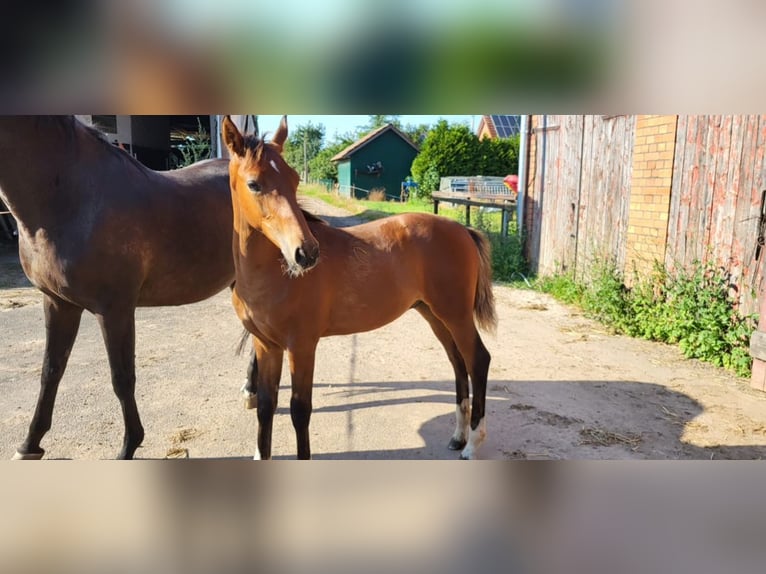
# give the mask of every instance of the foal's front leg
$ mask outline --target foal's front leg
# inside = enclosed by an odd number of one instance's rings
[[[297,439],[297,459],[311,459],[309,433],[309,425],[312,409],[312,396],[315,355],[317,341],[288,351],[292,380],[292,393],[290,407],[291,416]]]
[[[278,391],[281,375],[283,356],[283,350],[274,346],[267,347],[259,339],[253,337],[256,354],[257,374],[257,387],[256,391],[258,424],[257,439],[257,448],[254,458],[258,460],[266,460],[271,458],[271,450],[273,418],[277,407]]]

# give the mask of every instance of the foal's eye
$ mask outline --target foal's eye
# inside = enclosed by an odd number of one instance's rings
[[[261,188],[257,181],[253,180],[249,180],[247,183],[248,188],[252,191],[255,192],[260,192]]]

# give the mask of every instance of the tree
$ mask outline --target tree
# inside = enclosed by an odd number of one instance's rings
[[[210,136],[204,128],[198,118],[198,127],[197,131],[186,135],[182,143],[172,145],[172,151],[170,157],[171,165],[171,169],[175,169],[187,166],[202,160],[210,158],[211,148]]]
[[[476,171],[480,163],[480,153],[478,139],[467,126],[461,125],[450,126],[446,120],[440,120],[435,127],[426,136],[418,154],[413,162],[411,169],[413,177],[418,185],[418,195],[422,197],[430,197],[432,191],[438,189],[440,176],[466,176],[477,175]]]
[[[309,170],[313,178],[320,179],[331,180],[337,183],[338,175],[337,163],[330,160],[349,144],[344,141],[340,141],[328,146],[324,148],[313,158],[309,164]]]
[[[430,124],[418,124],[420,125],[407,124],[402,130],[419,149],[422,146],[428,133],[431,129]]]
[[[360,128],[360,134],[363,135],[390,123],[399,129],[401,129],[401,122],[398,115],[369,115],[369,120],[367,125]]]
[[[481,175],[492,176],[503,176],[511,174],[516,174],[518,171],[518,155],[520,138],[518,134],[509,138],[495,139],[486,138],[480,141],[480,146],[481,160],[478,171]]]
[[[318,154],[322,147],[325,133],[324,124],[313,125],[310,121],[308,124],[299,126],[293,130],[284,145],[283,156],[286,162],[305,178],[304,165],[307,165]]]
[[[502,176],[518,173],[518,154],[519,138],[480,140],[466,125],[449,125],[446,120],[440,120],[434,129],[428,132],[412,165],[412,174],[418,185],[418,196],[423,197],[430,197],[432,192],[438,189],[441,177],[452,176]]]

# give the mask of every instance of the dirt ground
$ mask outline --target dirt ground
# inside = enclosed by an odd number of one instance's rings
[[[748,381],[703,363],[684,359],[677,348],[611,334],[578,312],[541,293],[495,286],[499,324],[496,336],[483,335],[492,357],[488,390],[487,440],[478,454],[485,459],[760,459],[766,455],[766,394],[749,389]],[[314,459],[456,459],[458,454],[445,448],[454,428],[454,383],[450,364],[427,324],[412,310],[393,323],[374,332],[321,340],[317,354],[311,434]],[[137,400],[147,436],[136,458],[251,458],[255,449],[256,411],[245,411],[239,391],[245,376],[248,357],[233,354],[241,329],[226,291],[202,303],[180,307],[138,309],[137,314]],[[121,445],[123,426],[118,405],[111,388],[105,351],[95,319],[86,313],[59,391],[52,428],[42,443],[48,459],[107,459],[115,456]],[[9,459],[25,435],[37,398],[45,332],[40,294],[23,277],[14,248],[5,244],[0,251],[0,459]],[[289,370],[285,364],[274,431],[274,458],[295,458],[295,440],[289,415]],[[333,225],[351,224],[348,214],[311,199],[309,208],[326,216]]]

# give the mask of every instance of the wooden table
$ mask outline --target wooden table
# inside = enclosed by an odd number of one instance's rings
[[[462,205],[466,205],[466,226],[470,226],[470,209],[472,206],[483,207],[493,207],[502,210],[501,231],[502,235],[507,235],[510,216],[516,211],[517,203],[517,199],[510,194],[506,195],[498,194],[477,194],[458,192],[437,191],[432,193],[432,197],[434,204],[434,213],[438,215],[438,207],[440,202],[445,202]]]

